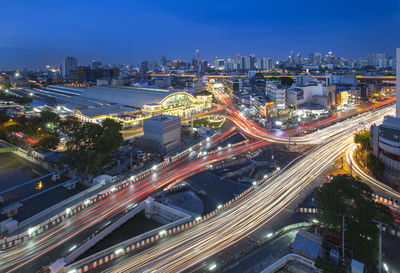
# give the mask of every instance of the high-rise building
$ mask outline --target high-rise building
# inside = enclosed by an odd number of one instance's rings
[[[296,65],[300,65],[302,61],[301,54],[302,53],[298,52],[295,59],[295,63]]]
[[[224,70],[225,68],[225,60],[223,59],[217,59],[216,61],[215,68],[218,70]]]
[[[396,51],[396,98],[400,98],[400,48],[397,48]],[[400,99],[397,99],[396,102],[396,117],[399,118],[400,118]]]
[[[251,54],[249,57],[249,69],[251,70],[255,70],[256,68],[255,63],[256,65],[256,58],[255,54]]]
[[[102,64],[102,62],[97,60],[92,60],[91,68],[93,69],[97,69],[101,68]]]
[[[149,61],[145,60],[146,61],[142,61],[140,65],[140,72],[143,73],[147,73],[149,70]]]
[[[314,59],[316,64],[321,64],[322,62],[322,54],[320,53],[315,53],[314,55]]]
[[[240,64],[241,60],[240,55],[238,52],[236,55],[236,63],[239,64]]]
[[[200,60],[200,67],[199,65],[200,72],[207,72],[208,70],[208,62],[206,60],[202,60],[201,62]]]
[[[77,59],[73,57],[67,56],[64,60],[62,66],[62,76],[65,78],[67,78],[74,70],[76,73],[77,69]]]
[[[368,55],[368,65],[377,67],[382,68],[386,67],[387,65],[387,57],[385,53],[374,53]]]
[[[290,51],[289,60],[289,64],[293,65],[294,63],[294,51],[292,50]]]
[[[240,66],[241,70],[250,70],[250,57],[248,56],[242,56],[241,59]]]
[[[162,56],[161,60],[161,64],[162,66],[166,66],[167,60],[166,61],[166,56]]]
[[[84,83],[89,82],[91,74],[91,70],[89,66],[79,66],[77,69],[77,79],[78,83]]]
[[[196,53],[196,59],[198,65],[200,61],[199,58],[199,51],[197,48]]]
[[[310,64],[314,64],[314,54],[310,53],[309,56],[308,63]]]
[[[267,58],[266,65],[266,69],[270,70],[274,68],[273,59],[271,58]]]

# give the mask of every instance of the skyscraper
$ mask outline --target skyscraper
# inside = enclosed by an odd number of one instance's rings
[[[292,66],[294,63],[294,52],[292,49],[290,52],[289,58],[289,62]]]
[[[162,56],[161,61],[161,65],[164,66],[165,66],[167,61],[166,60],[166,56]]]
[[[299,51],[296,56],[295,63],[296,65],[300,65],[302,60],[301,55],[301,54]]]
[[[200,73],[202,69],[201,68],[199,56],[199,51],[197,48],[196,53],[196,63],[197,67],[195,68],[197,68],[197,72]]]
[[[249,57],[249,69],[251,70],[255,70],[256,68],[255,63],[256,65],[256,58],[255,54],[251,54]]]
[[[67,56],[64,60],[62,66],[62,76],[64,77],[68,77],[71,73],[73,71],[77,71],[77,59],[73,57]]]

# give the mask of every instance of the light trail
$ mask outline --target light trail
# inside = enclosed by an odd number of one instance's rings
[[[364,114],[359,117],[322,129],[318,133],[314,133],[304,137],[292,137],[293,143],[304,144],[312,144],[330,141],[336,145],[324,144],[318,149],[318,153],[311,153],[305,158],[286,171],[272,183],[251,194],[233,206],[236,210],[227,210],[211,220],[201,224],[203,228],[202,232],[213,232],[211,233],[201,233],[203,237],[188,238],[177,236],[181,241],[171,241],[176,237],[168,238],[172,245],[167,247],[161,252],[168,256],[164,250],[171,250],[170,256],[177,259],[176,268],[186,269],[190,267],[239,240],[276,215],[295,198],[317,173],[322,171],[331,160],[340,151],[344,149],[335,137],[348,134],[364,119],[374,119],[371,114]],[[0,253],[0,272],[23,271],[24,267],[34,262],[41,261],[44,265],[54,261],[47,258],[49,253],[65,248],[65,252],[71,246],[66,244],[70,242],[80,234],[89,231],[97,224],[110,221],[128,205],[141,200],[155,191],[172,184],[177,183],[197,172],[204,170],[207,166],[260,148],[272,142],[287,143],[288,138],[272,135],[268,132],[243,116],[233,107],[229,98],[221,95],[221,100],[226,104],[228,113],[235,124],[243,133],[258,140],[246,144],[226,149],[198,158],[191,153],[154,175],[150,175],[136,184],[116,193],[36,237],[26,243]],[[176,272],[171,264],[163,264],[157,259],[162,257],[154,257],[154,262],[148,261],[149,257],[140,256],[145,263],[138,261],[137,265],[144,268],[159,267],[168,270],[163,272]],[[229,131],[211,138],[209,144],[205,145],[194,151],[195,154],[210,148],[234,130]],[[194,253],[190,252],[186,253],[179,248],[179,242],[192,250],[186,241],[193,242],[193,247],[199,246]],[[214,245],[211,249],[205,245],[212,239],[216,237],[221,245]],[[195,259],[188,259],[186,263],[180,259],[191,253]],[[219,219],[224,215],[229,215],[232,219],[224,218],[215,224],[214,219]],[[200,241],[194,243],[192,239],[204,239],[204,243]],[[379,115],[383,115],[385,111],[380,109]],[[224,227],[221,222],[227,225],[226,231]],[[229,223],[233,218],[236,223]],[[174,258],[168,261],[173,264]],[[173,253],[179,253],[179,257]]]
[[[345,157],[348,164],[352,166],[352,169],[356,175],[357,176],[364,182],[375,188],[380,192],[386,196],[400,200],[400,194],[392,189],[391,187],[379,181],[365,171],[358,163],[354,158],[354,154],[357,147],[356,143],[352,143],[348,148],[346,151]]]
[[[106,272],[179,272],[190,271],[203,261],[231,246],[250,234],[269,221],[294,202],[305,188],[320,174],[341,154],[353,144],[353,134],[358,127],[361,120],[368,124],[376,123],[382,121],[383,116],[393,112],[393,107],[377,111],[373,115],[366,114],[342,123],[343,130],[333,133],[329,139],[309,152],[302,158],[293,164],[272,181],[259,187],[214,217],[192,228],[172,236],[167,240],[158,242],[134,255],[126,254],[126,259],[116,264],[110,263],[105,265],[108,269],[100,268]]]

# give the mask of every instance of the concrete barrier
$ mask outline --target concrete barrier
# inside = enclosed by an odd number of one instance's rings
[[[88,257],[69,265],[65,265],[64,271],[75,270],[84,270],[81,272],[85,272],[93,268],[101,263],[105,263],[114,259],[117,255],[118,257],[133,250],[146,245],[154,242],[159,239],[163,238],[165,233],[168,233],[169,230],[173,230],[178,226],[175,232],[178,232],[180,226],[185,226],[185,223],[191,219],[191,216],[183,213],[182,211],[174,210],[181,215],[185,215],[185,217],[173,222],[134,237],[118,244],[112,246],[106,249]],[[156,205],[164,206],[164,205],[157,203]],[[168,207],[168,209],[173,210],[172,208]],[[160,236],[160,233],[163,234],[163,236]]]
[[[304,265],[313,269],[314,270],[316,270],[315,263],[311,260],[302,256],[295,254],[292,253],[285,256],[280,259],[262,271],[260,272],[263,273],[271,273],[276,272],[290,262],[295,261],[299,262]]]
[[[93,236],[90,240],[83,244],[79,247],[73,252],[64,258],[64,263],[68,264],[72,262],[86,251],[93,246],[120,226],[144,209],[144,205],[142,202],[126,214],[113,223],[105,229],[96,235]]]

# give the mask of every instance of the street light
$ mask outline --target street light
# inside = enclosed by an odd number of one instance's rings
[[[216,269],[217,265],[215,264],[213,264],[209,266],[209,271],[212,271]]]

